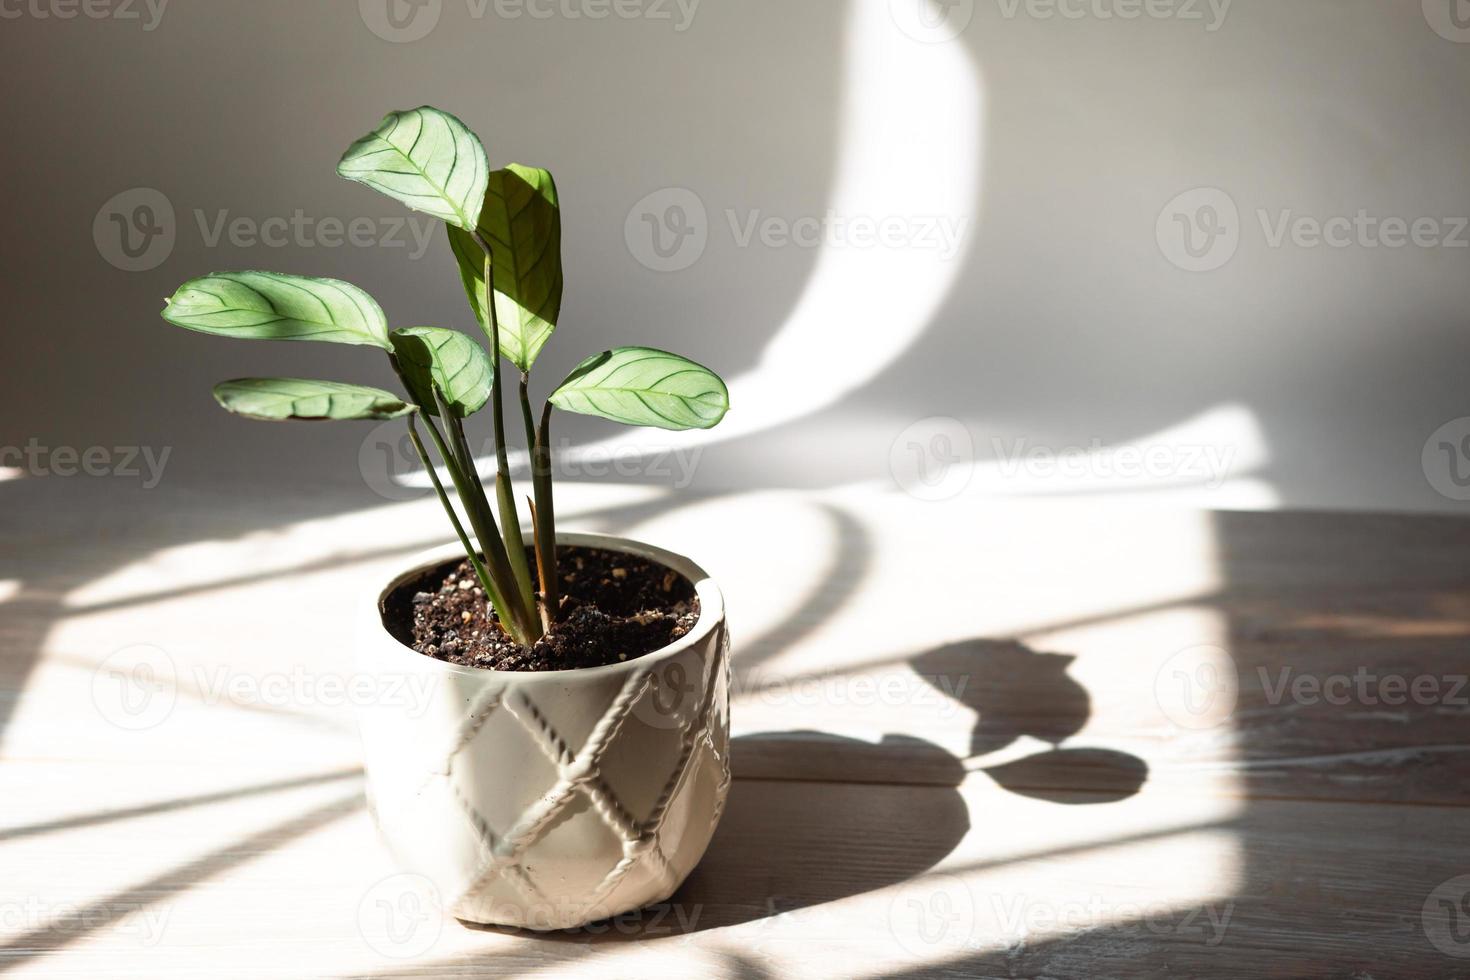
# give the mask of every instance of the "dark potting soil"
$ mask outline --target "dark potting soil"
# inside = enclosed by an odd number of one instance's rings
[[[469,561],[449,562],[397,587],[384,601],[384,621],[391,634],[424,655],[455,664],[505,671],[549,671],[601,666],[633,659],[663,648],[689,632],[698,620],[700,607],[692,582],[662,565],[620,552],[571,546],[558,548],[558,568],[562,593],[560,616],[552,630],[527,649],[502,630]]]

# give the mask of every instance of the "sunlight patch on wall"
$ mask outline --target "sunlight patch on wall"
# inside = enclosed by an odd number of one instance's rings
[[[1270,509],[1280,506],[1279,494],[1261,474],[1273,459],[1259,416],[1248,406],[1226,402],[1167,428],[1124,441],[1037,438],[1001,425],[990,433],[958,419],[934,417],[917,421],[897,436],[890,449],[891,481],[887,484],[921,500],[937,503],[978,498],[1093,498],[1115,502],[1134,500],[1152,505],[1163,503],[1213,509]],[[867,481],[854,486],[877,490],[884,481]]]
[[[716,430],[674,433],[639,430],[563,453],[568,461],[605,456],[611,447],[645,447],[651,451],[728,440],[791,422],[824,409],[873,380],[919,340],[962,269],[976,229],[985,106],[981,73],[961,41],[926,44],[903,32],[884,2],[853,3],[848,16],[841,133],[830,213],[843,223],[870,222],[893,233],[859,245],[855,235],[821,245],[810,280],[785,323],[763,350],[756,368],[730,381],[732,412]]]

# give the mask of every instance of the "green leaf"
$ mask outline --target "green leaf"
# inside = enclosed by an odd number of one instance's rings
[[[723,418],[729,408],[728,391],[722,379],[706,368],[677,355],[645,347],[620,347],[589,358],[576,368],[550,397],[551,403],[570,411],[597,416],[629,424],[672,429],[711,428]]]
[[[501,352],[522,370],[528,372],[557,324],[563,293],[560,210],[555,182],[547,170],[514,164],[491,173],[477,232],[490,245]],[[472,233],[450,226],[449,238],[471,306],[482,323],[488,323],[485,306],[484,253]]]
[[[411,395],[426,414],[438,415],[433,390],[437,388],[458,417],[465,418],[480,410],[490,397],[493,378],[493,365],[482,347],[463,334],[450,329],[431,327],[411,327],[393,331],[391,340]]]
[[[338,162],[337,174],[347,179],[365,184],[411,207],[468,230],[474,230],[485,194],[489,168],[486,154],[480,140],[457,117],[426,105],[416,109],[389,113],[377,129],[353,143]]]
[[[167,302],[162,317],[174,325],[201,332],[244,339],[307,340],[359,345],[371,345],[389,349],[386,318],[377,303],[360,288],[339,280],[293,276],[267,272],[247,271],[216,273],[185,282]]]
[[[391,393],[377,388],[328,381],[285,378],[245,378],[220,383],[213,388],[214,396],[220,405],[232,413],[255,419],[271,421],[296,420],[388,420],[408,415],[416,410]]]

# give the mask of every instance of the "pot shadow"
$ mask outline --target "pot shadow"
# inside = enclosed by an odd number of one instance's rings
[[[815,732],[792,731],[743,736],[731,740],[732,767],[743,775],[732,782],[725,812],[704,857],[678,891],[666,902],[576,929],[535,935],[539,940],[588,945],[631,941],[646,942],[691,934],[797,911],[820,918],[822,905],[905,881],[924,873],[950,854],[970,829],[969,811],[958,789],[966,773],[959,759],[935,744],[909,736],[886,734],[878,744]],[[795,778],[746,777],[742,760],[777,752]],[[866,783],[809,780],[804,774],[830,771],[835,759],[840,771],[870,773]],[[917,763],[922,783],[879,783],[879,777]],[[464,923],[474,929],[520,934],[518,930]]]
[[[797,912],[803,929],[820,928],[829,903],[910,880],[930,870],[954,850],[970,829],[969,810],[958,789],[969,771],[984,772],[1006,791],[1058,804],[1092,804],[1122,800],[1137,793],[1149,774],[1145,762],[1129,753],[1063,744],[1081,732],[1091,714],[1091,697],[1067,671],[1076,657],[1036,651],[1019,642],[976,639],[937,648],[910,659],[909,665],[929,686],[977,715],[969,740],[969,761],[979,760],[1027,736],[1049,744],[1050,749],[992,766],[972,766],[939,745],[911,735],[887,733],[876,743],[811,730],[758,733],[731,740],[732,768],[736,774],[723,818],[706,854],[682,887],[666,902],[577,929],[536,935],[540,940],[577,945],[655,941]],[[519,933],[514,929],[470,925],[478,929]]]
[[[910,665],[931,686],[977,714],[969,745],[972,760],[1010,746],[1023,735],[1051,744],[1050,749],[1012,761],[979,768],[1003,788],[1017,794],[1062,804],[1091,804],[1120,801],[1137,793],[1148,776],[1148,764],[1134,755],[1113,750],[1077,747],[1063,748],[1063,743],[1081,731],[1091,714],[1091,699],[1086,689],[1066,672],[1076,657],[1064,654],[1038,652],[1019,642],[977,638],[941,646],[911,659]]]

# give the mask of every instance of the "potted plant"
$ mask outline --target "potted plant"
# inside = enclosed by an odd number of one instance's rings
[[[677,429],[712,427],[728,411],[728,389],[714,372],[677,355],[646,347],[617,347],[589,357],[552,391],[538,416],[528,388],[533,364],[557,324],[563,291],[558,194],[549,171],[514,164],[492,172],[481,142],[459,119],[429,106],[395,113],[345,151],[337,172],[444,221],[471,308],[488,338],[490,354],[466,334],[437,326],[393,329],[369,294],[346,282],[254,271],[214,273],[185,283],[167,302],[163,319],[187,329],[234,338],[315,341],[379,347],[403,385],[403,394],[337,381],[247,377],[216,385],[215,399],[233,414],[264,420],[402,420],[460,544],[456,552],[425,558],[364,597],[356,653],[364,671],[416,681],[429,700],[412,710],[373,708],[360,712],[370,803],[382,835],[407,869],[431,879],[449,912],[464,920],[545,929],[568,928],[661,901],[672,893],[704,854],[728,790],[728,643],[721,592],[697,565],[670,552],[610,536],[558,533],[554,514],[550,428],[552,407],[632,424]],[[529,545],[510,480],[501,388],[506,361],[518,372],[518,401],[532,462]],[[495,446],[494,505],[487,494],[465,432],[465,420],[489,405]],[[463,521],[438,475],[421,427],[455,490]]]

